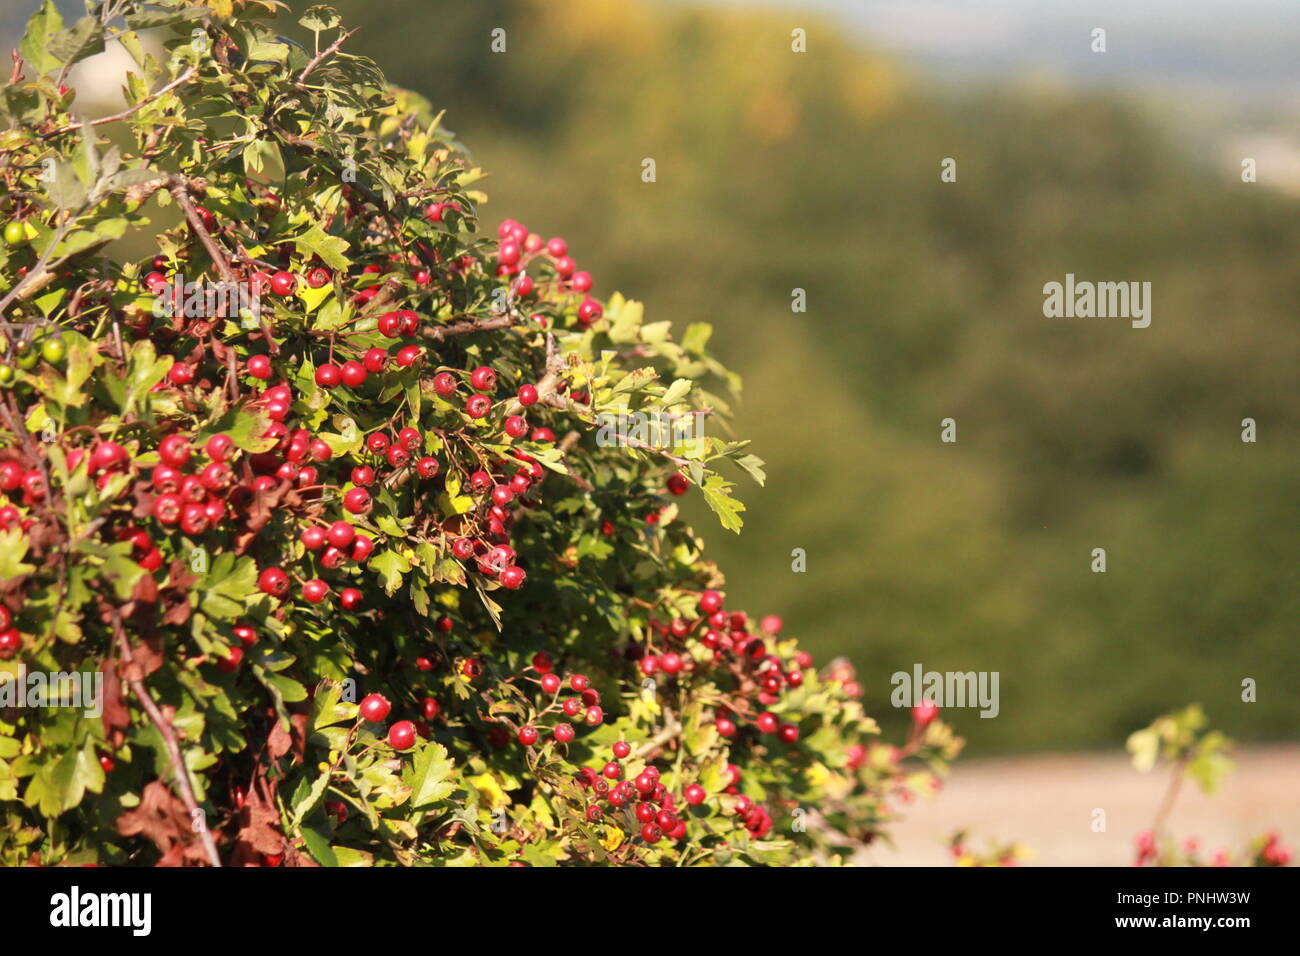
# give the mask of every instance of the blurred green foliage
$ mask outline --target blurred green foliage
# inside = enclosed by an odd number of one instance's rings
[[[890,674],[921,661],[927,669],[1001,671],[1001,716],[950,715],[977,753],[1117,745],[1152,714],[1198,698],[1242,741],[1293,736],[1300,719],[1297,459],[1300,211],[1296,201],[1205,164],[1137,103],[1028,87],[933,90],[901,66],[850,45],[837,25],[808,16],[620,0],[477,0],[473,3],[347,0],[335,5],[365,26],[350,45],[383,60],[391,77],[430,96],[489,171],[490,218],[516,217],[544,235],[563,235],[603,296],[617,289],[645,300],[653,318],[716,323],[718,352],[747,377],[739,429],[770,464],[766,490],[747,490],[747,526],[741,538],[717,543],[736,604],[778,614],[823,657],[846,653],[857,663],[868,706],[888,726],[906,718],[889,708]],[[1120,320],[1043,318],[1041,286],[1072,271],[1081,279],[1151,281],[1154,322],[1141,331]],[[957,419],[958,443],[939,443],[940,419]],[[808,53],[790,52],[791,27],[808,29]],[[1259,421],[1258,444],[1239,440],[1244,416]],[[1241,680],[1258,680],[1258,703],[1241,703]],[[942,158],[957,159],[957,183],[939,181]],[[1107,549],[1108,573],[1089,571],[1094,547]],[[808,312],[790,312],[793,288],[807,289]],[[491,30],[506,29],[507,53],[490,53]],[[792,574],[790,552],[807,549],[807,573]],[[641,182],[642,158],[656,159],[658,182]]]

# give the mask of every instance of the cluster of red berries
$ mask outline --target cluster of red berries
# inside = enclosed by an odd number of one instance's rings
[[[766,638],[778,635],[784,624],[778,616],[770,615],[761,619],[760,634],[750,634],[749,620],[743,612],[728,612],[718,591],[710,589],[700,593],[695,619],[678,618],[668,623],[656,621],[652,624],[660,650],[640,656],[639,670],[647,679],[661,673],[671,677],[738,658],[746,668],[746,688],[763,711],[752,721],[759,733],[776,736],[782,743],[793,744],[800,738],[797,724],[781,721],[769,708],[778,703],[786,690],[802,686],[805,671],[814,664],[808,651],[798,650],[789,661],[769,650]],[[736,736],[740,718],[729,710],[722,710],[715,717],[715,726],[722,736],[729,739]],[[688,649],[694,642],[709,652],[703,664]]]
[[[620,813],[627,827],[638,825],[641,838],[648,844],[655,844],[665,839],[678,841],[687,835],[687,822],[677,809],[677,798],[661,783],[659,770],[650,764],[633,779],[621,779],[623,771],[620,761],[631,754],[630,746],[625,741],[617,741],[612,748],[613,758],[598,772],[590,768],[583,768],[577,779],[582,786],[591,790],[596,798],[585,808],[585,817],[590,823],[605,819],[607,806],[616,820],[615,812]],[[705,800],[706,792],[697,783],[686,787],[681,799],[687,806],[697,806]]]
[[[517,296],[526,297],[536,289],[533,279],[524,271],[534,258],[541,255],[549,257],[560,291],[582,296],[575,309],[579,327],[586,328],[603,315],[603,308],[599,302],[588,294],[594,283],[589,272],[578,270],[575,260],[569,255],[566,241],[558,236],[545,241],[538,233],[532,233],[522,224],[512,219],[506,219],[498,226],[498,247],[496,273],[498,277],[512,279],[511,290]]]
[[[543,651],[533,657],[533,666],[541,675],[538,681],[542,694],[551,699],[546,707],[539,713],[539,717],[555,711],[561,712],[564,716],[588,726],[598,726],[604,722],[605,716],[600,704],[600,695],[584,674],[570,675],[567,684],[576,696],[570,696],[561,701],[559,697],[565,682],[554,671],[550,657]],[[566,744],[572,741],[576,734],[573,724],[567,721],[559,721],[551,729],[551,736],[558,744]],[[529,746],[536,744],[540,737],[540,730],[534,724],[526,724],[518,730],[517,738],[522,745]]]

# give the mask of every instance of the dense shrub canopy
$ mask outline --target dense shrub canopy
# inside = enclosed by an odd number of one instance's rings
[[[777,621],[725,607],[725,582],[672,502],[701,494],[726,530],[742,526],[734,479],[763,479],[762,462],[725,431],[738,380],[708,353],[709,326],[643,321],[642,306],[615,293],[599,297],[564,245],[509,220],[479,236],[480,172],[422,98],[388,86],[374,62],[348,54],[337,16],[322,6],[303,16],[304,45],[282,36],[275,2],[109,0],[68,26],[47,1],[30,23],[4,96],[0,159],[7,227],[0,257],[4,361],[0,371],[0,662],[10,697],[0,699],[0,861],[329,865],[608,862],[743,864],[842,859],[873,838],[898,802],[928,789],[960,743],[928,712],[900,748],[878,743],[847,664],[817,670]],[[114,39],[135,59],[121,112],[93,123],[78,117],[67,71]],[[102,714],[33,695],[34,676],[102,673]],[[152,259],[124,260],[116,251],[146,230],[157,238]],[[653,425],[669,421],[704,425],[668,444]]]

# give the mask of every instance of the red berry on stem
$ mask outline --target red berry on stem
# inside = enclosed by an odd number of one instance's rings
[[[377,693],[372,693],[363,698],[359,706],[359,714],[366,721],[378,723],[386,719],[392,709],[388,699]]]
[[[414,745],[416,736],[415,725],[410,721],[403,720],[395,723],[390,727],[388,735],[388,744],[396,750],[406,750]]]
[[[289,586],[289,578],[282,569],[273,567],[263,570],[258,578],[259,587],[263,592],[278,597],[287,593]]]

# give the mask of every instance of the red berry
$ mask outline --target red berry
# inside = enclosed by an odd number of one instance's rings
[[[559,743],[566,744],[570,742],[574,739],[575,733],[574,729],[569,723],[561,723],[556,725],[553,731],[553,737]]]
[[[519,742],[526,746],[530,746],[536,743],[538,736],[538,731],[533,726],[525,726],[519,729],[518,736]]]
[[[376,373],[383,372],[389,357],[388,353],[383,349],[375,347],[367,350],[364,355],[362,364],[367,372]]]
[[[504,430],[510,437],[518,439],[523,437],[528,434],[528,426],[526,420],[521,416],[509,416],[505,419],[504,426]]]
[[[264,355],[253,355],[248,358],[246,365],[247,373],[257,379],[265,381],[270,379],[273,373],[270,359]]]
[[[344,508],[352,514],[360,514],[368,511],[370,504],[370,494],[365,488],[353,488],[344,494]]]
[[[286,271],[281,270],[274,273],[270,279],[271,290],[276,296],[286,297],[294,293],[297,286],[297,277]]]
[[[915,722],[923,727],[930,723],[938,716],[939,708],[933,701],[928,700],[924,700],[913,708],[913,714]]]
[[[641,829],[641,836],[646,842],[651,844],[659,842],[662,838],[662,832],[660,827],[655,823],[651,822],[643,825]]]
[[[700,611],[705,614],[712,615],[721,609],[722,605],[722,596],[717,590],[706,590],[701,593],[698,604]]]
[[[799,733],[797,725],[790,723],[782,723],[778,729],[778,739],[787,744],[794,744],[798,739]]]
[[[553,695],[559,691],[561,686],[561,680],[558,675],[551,673],[546,673],[541,679],[541,688],[546,694]]]
[[[350,387],[355,388],[364,383],[368,377],[368,373],[366,369],[361,363],[354,360],[351,360],[344,363],[341,369],[341,376],[343,383]]]
[[[352,469],[350,477],[352,481],[355,485],[364,487],[373,483],[375,475],[373,469],[368,466],[359,466]]]
[[[499,578],[501,584],[508,589],[517,589],[521,587],[526,577],[525,571],[521,568],[515,565],[511,565],[502,571]]]
[[[88,463],[90,472],[94,474],[115,468],[125,463],[128,456],[126,450],[120,445],[112,441],[105,441],[97,444],[92,451]]]
[[[274,567],[263,570],[258,579],[259,587],[263,592],[276,597],[282,596],[287,593],[289,585],[289,579],[283,570]]]
[[[495,390],[497,377],[494,370],[486,366],[480,366],[471,373],[470,380],[471,387],[480,392],[490,392]]]
[[[234,475],[231,467],[223,462],[215,461],[203,469],[199,476],[202,487],[211,492],[220,494],[228,490],[234,481]]]
[[[524,406],[530,406],[536,403],[539,397],[537,389],[533,384],[525,384],[520,387],[517,394],[517,399],[520,404]]]
[[[469,397],[466,402],[466,412],[471,418],[480,419],[486,416],[489,412],[491,408],[491,401],[486,395],[476,394]]]
[[[703,787],[698,784],[691,784],[684,790],[683,799],[688,805],[697,806],[703,803],[707,795]]]
[[[244,654],[243,648],[238,646],[230,649],[229,654],[217,662],[218,669],[228,673],[232,673],[238,669],[242,661]]]
[[[440,468],[438,461],[431,457],[421,457],[416,464],[417,472],[422,478],[429,479],[437,476],[439,472]]]
[[[630,755],[631,751],[630,745],[624,741],[618,741],[613,744],[612,749],[613,755],[618,759],[624,759]]]
[[[388,735],[388,744],[396,750],[406,750],[414,745],[416,736],[415,725],[410,721],[403,720],[395,723],[390,727]]]
[[[151,509],[154,516],[161,524],[172,525],[177,523],[181,520],[185,502],[176,494],[164,494],[156,498]]]
[[[456,392],[457,384],[455,377],[451,374],[447,372],[440,372],[434,378],[433,382],[435,391],[439,396],[448,397]]]
[[[681,496],[688,490],[689,484],[685,476],[679,473],[675,473],[668,478],[667,487],[671,494]]]
[[[11,659],[22,647],[22,638],[20,632],[15,628],[10,627],[0,632],[0,659],[6,660]]]
[[[311,603],[316,604],[320,603],[329,594],[330,588],[325,582],[319,579],[311,579],[303,583],[302,590],[302,595],[304,599]]]
[[[391,710],[390,702],[384,697],[377,693],[372,693],[363,698],[359,706],[359,714],[364,720],[376,723],[384,721],[388,716]]]
[[[332,523],[326,533],[328,542],[338,548],[344,548],[352,544],[356,535],[354,526],[345,521],[340,520]]]
[[[187,535],[194,536],[201,534],[208,529],[211,523],[206,509],[202,504],[191,503],[186,505],[182,513],[181,524],[182,531]]]
[[[756,726],[761,733],[767,734],[771,734],[776,732],[778,725],[778,720],[776,716],[770,712],[764,712],[757,717],[756,722]]]
[[[182,467],[189,459],[191,452],[189,440],[184,435],[175,434],[169,436],[160,443],[159,450],[160,457],[167,465],[178,468]]]
[[[340,368],[332,364],[328,363],[317,367],[314,378],[317,385],[326,388],[332,388],[338,385],[342,379],[342,373]]]
[[[408,345],[399,350],[396,356],[396,361],[399,366],[404,367],[408,367],[415,363],[423,355],[423,349],[415,345]]]
[[[356,537],[352,547],[352,560],[358,563],[366,562],[374,550],[374,541],[364,534],[358,534]]]

